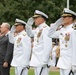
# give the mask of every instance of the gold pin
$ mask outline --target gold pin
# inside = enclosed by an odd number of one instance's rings
[[[69,41],[69,37],[70,38],[67,34],[64,39],[66,40],[64,41]]]
[[[23,36],[27,35],[25,34],[24,32]]]
[[[43,26],[43,28],[46,28],[48,26]]]
[[[18,38],[17,43],[20,43],[21,39],[22,38]]]

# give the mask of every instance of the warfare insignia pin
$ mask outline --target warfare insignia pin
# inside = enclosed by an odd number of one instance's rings
[[[22,38],[18,38],[17,43],[20,43],[21,39]]]

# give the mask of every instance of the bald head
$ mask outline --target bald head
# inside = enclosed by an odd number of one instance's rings
[[[4,34],[8,33],[8,32],[10,28],[10,24],[8,23],[2,23],[1,28],[1,33]]]

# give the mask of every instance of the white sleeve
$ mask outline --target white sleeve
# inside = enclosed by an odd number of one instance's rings
[[[50,28],[48,35],[50,38],[59,38],[59,31],[57,31],[55,30],[59,27],[55,25],[52,25]]]
[[[46,63],[47,64],[50,57],[50,55],[52,48],[52,39],[48,37],[48,29],[44,29],[42,33],[44,46],[44,51],[43,55],[44,55],[43,59],[44,63]]]
[[[32,30],[32,26],[26,25],[26,32],[29,37],[34,37],[35,30]]]
[[[14,44],[14,33],[12,33],[10,32],[8,36],[9,37],[9,41],[10,43]]]
[[[50,28],[48,35],[49,37],[54,38],[59,38],[59,31],[56,31],[57,29],[63,22],[62,18],[59,18]]]
[[[70,45],[71,43],[72,51],[72,65],[75,66],[76,66],[76,58],[75,60],[76,54],[76,38],[75,40],[76,36],[76,30],[75,30],[71,33],[70,37],[71,41]]]

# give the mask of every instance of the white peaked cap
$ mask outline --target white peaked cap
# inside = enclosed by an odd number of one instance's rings
[[[48,15],[47,15],[41,11],[37,10],[35,10],[34,15],[33,17],[37,17],[41,15],[45,17],[46,18],[48,18]]]
[[[76,16],[76,13],[73,11],[67,8],[64,8],[63,13],[64,14],[71,14],[75,16]]]
[[[19,23],[26,25],[26,22],[22,20],[18,19],[15,20],[15,26],[18,22]]]

